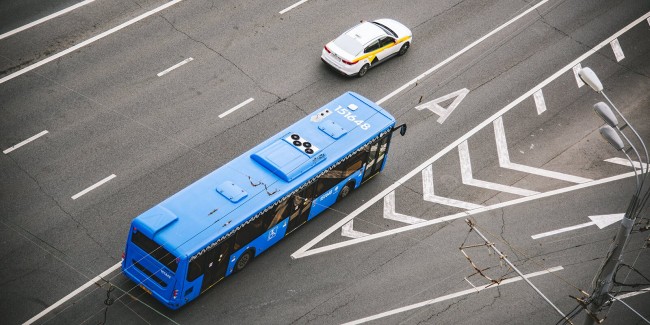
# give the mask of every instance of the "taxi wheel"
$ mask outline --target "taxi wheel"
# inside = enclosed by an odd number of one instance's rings
[[[364,76],[367,72],[369,68],[369,66],[368,64],[364,64],[361,68],[358,73],[358,76],[359,78]]]
[[[408,42],[403,45],[402,46],[399,51],[398,54],[400,56],[404,55],[408,50],[410,46],[410,42],[409,44]]]

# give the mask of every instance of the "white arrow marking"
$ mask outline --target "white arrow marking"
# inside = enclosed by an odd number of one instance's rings
[[[574,183],[585,183],[593,180],[585,178],[542,169],[524,165],[513,163],[510,160],[508,151],[506,137],[502,117],[498,117],[493,123],[499,161],[500,167],[515,170],[522,172],[556,179]]]
[[[465,139],[458,147],[461,169],[462,182],[465,184],[478,187],[524,196],[529,196],[539,194],[539,192],[533,191],[486,181],[473,179],[470,156],[467,142]]]
[[[601,215],[591,216],[588,217],[593,221],[573,226],[563,228],[531,236],[532,239],[537,239],[561,233],[583,228],[593,225],[595,225],[602,229],[614,223],[623,219],[625,213],[621,213],[617,214]]]
[[[466,295],[479,292],[483,290],[500,286],[510,283],[519,281],[524,278],[520,276],[515,277],[504,280],[497,284],[490,284],[454,293],[429,300],[406,306],[391,310],[385,312],[349,322],[343,325],[347,325],[360,324],[408,311],[430,305],[447,300],[452,299]],[[523,276],[528,279],[533,277],[563,270],[563,266],[557,266],[546,270],[527,274]]]
[[[384,215],[384,218],[410,224],[414,224],[426,221],[426,220],[418,218],[398,213],[395,212],[395,205],[394,190],[384,197],[384,207],[383,211]]]
[[[457,107],[469,92],[469,90],[465,88],[461,89],[441,97],[435,99],[426,103],[415,107],[417,110],[427,109],[440,116],[437,121],[438,123],[442,124],[447,118]],[[451,104],[446,108],[444,108],[438,104],[448,100],[455,97],[455,98]]]
[[[366,233],[361,232],[353,229],[353,221],[355,220],[350,220],[349,222],[344,225],[341,229],[341,236],[352,238],[359,238],[369,235]]]
[[[432,165],[430,165],[422,171],[423,187],[423,199],[431,202],[460,208],[468,210],[474,209],[482,207],[482,205],[475,204],[449,198],[438,196],[434,194],[434,189],[433,174]]]

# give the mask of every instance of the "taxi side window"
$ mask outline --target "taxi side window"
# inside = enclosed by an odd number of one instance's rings
[[[375,41],[370,44],[370,45],[365,48],[364,53],[368,53],[376,50],[380,48],[379,43],[378,41]]]
[[[394,43],[396,41],[391,37],[387,36],[385,37],[380,39],[379,42],[380,47],[383,47]]]

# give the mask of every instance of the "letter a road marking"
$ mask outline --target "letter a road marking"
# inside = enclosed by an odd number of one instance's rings
[[[440,97],[421,105],[414,107],[419,110],[427,109],[440,116],[437,121],[438,123],[442,124],[452,112],[456,109],[459,104],[465,97],[469,93],[469,89],[464,88],[448,94],[444,96]],[[451,104],[446,108],[444,108],[438,104],[448,100],[455,97],[455,98]]]

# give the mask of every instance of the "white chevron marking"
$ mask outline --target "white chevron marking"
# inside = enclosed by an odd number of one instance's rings
[[[431,164],[422,171],[423,191],[423,198],[428,201],[444,205],[456,207],[469,210],[482,207],[482,205],[475,204],[449,198],[438,196],[434,194],[433,169]]]
[[[495,119],[493,123],[499,161],[500,167],[515,170],[522,172],[546,177],[574,183],[585,183],[593,180],[591,179],[585,178],[547,170],[510,162],[505,132],[502,117],[499,118]]]
[[[384,197],[384,207],[383,211],[384,215],[384,218],[410,224],[414,224],[426,221],[426,220],[406,215],[395,212],[395,205],[394,190]]]
[[[369,235],[366,233],[360,232],[353,229],[353,221],[355,220],[350,220],[349,222],[344,225],[341,229],[341,236],[352,238],[359,238]]]
[[[467,185],[478,187],[524,196],[539,194],[538,192],[519,188],[501,184],[474,179],[472,174],[471,163],[467,141],[465,140],[459,144],[458,149],[460,161],[461,169],[462,182]]]

